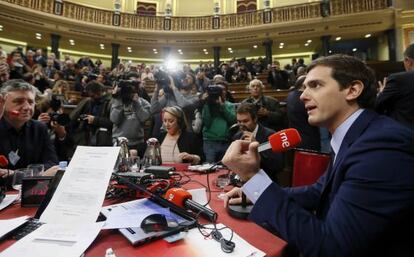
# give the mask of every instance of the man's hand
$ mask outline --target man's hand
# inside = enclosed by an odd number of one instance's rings
[[[255,139],[253,135],[253,132],[247,131],[243,131],[242,137],[241,139],[243,140],[252,142],[256,140]]]
[[[266,108],[262,107],[258,110],[258,111],[257,113],[259,117],[264,117],[268,116],[269,112]]]
[[[88,124],[93,124],[95,116],[91,115],[87,115],[85,119],[87,120]]]
[[[58,138],[59,139],[63,140],[66,136],[66,131],[64,126],[60,125],[55,121],[52,121],[51,124],[51,126],[53,130]]]
[[[234,187],[233,189],[226,193],[225,194],[223,199],[224,201],[224,206],[226,209],[228,205],[240,205],[242,201],[242,192],[241,188],[237,187]],[[247,198],[246,200],[249,202],[250,202]]]
[[[178,157],[184,162],[190,163],[193,164],[198,164],[200,161],[200,157],[197,155],[190,154],[186,152],[182,152],[178,154]]]
[[[378,89],[378,93],[381,93],[384,89],[386,85],[387,81],[387,77],[384,77],[382,82],[380,81],[378,81],[378,85],[379,85]]]
[[[241,180],[245,182],[255,175],[259,171],[260,165],[260,157],[257,149],[260,143],[256,142],[252,142],[240,140],[236,140],[230,145],[225,154],[222,160],[223,164],[227,166],[231,170],[240,176]]]
[[[57,165],[53,166],[45,171],[40,175],[44,176],[54,176],[58,170],[60,168],[58,167],[60,166]]]
[[[49,114],[45,112],[46,113],[41,113],[38,118],[38,122],[39,121],[43,123],[46,124],[50,122],[50,116]]]

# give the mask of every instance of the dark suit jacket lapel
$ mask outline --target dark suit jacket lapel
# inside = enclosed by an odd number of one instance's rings
[[[341,166],[344,159],[347,154],[348,150],[353,143],[365,130],[373,119],[379,115],[374,112],[369,110],[365,110],[355,121],[351,126],[345,136],[343,140],[339,150],[336,156],[335,162],[333,166],[328,168],[328,177],[322,191],[320,201],[319,207],[324,207],[328,199],[328,195],[332,192],[336,192],[337,188],[345,175],[346,170],[339,169]],[[320,208],[317,209],[320,210]]]

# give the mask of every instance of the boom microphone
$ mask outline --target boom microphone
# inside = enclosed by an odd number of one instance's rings
[[[171,188],[165,193],[165,198],[169,201],[181,207],[183,207],[203,216],[209,220],[213,222],[215,222],[217,218],[217,213],[214,211],[192,200],[192,196],[189,192],[182,188]]]
[[[295,147],[301,143],[301,138],[298,131],[296,129],[292,128],[288,128],[277,132],[268,137],[268,142],[263,143],[259,145],[258,150],[258,152],[261,152],[270,149],[274,152],[283,152]]]

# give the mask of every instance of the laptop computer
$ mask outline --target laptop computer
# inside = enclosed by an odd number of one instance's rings
[[[182,231],[187,230],[196,226],[196,219],[185,210],[172,203],[158,195],[151,192],[141,185],[130,182],[126,177],[118,176],[119,181],[127,185],[131,189],[138,190],[149,196],[149,197],[137,204],[143,204],[137,208],[143,207],[155,210],[162,208],[167,208],[169,211],[167,219],[173,219],[179,225],[175,227],[160,231],[146,232],[140,226],[137,220],[137,227],[122,228],[118,229],[121,234],[133,245],[140,245],[152,241],[176,234]],[[102,214],[107,217],[109,216],[113,208],[104,207],[101,211]]]
[[[48,189],[41,203],[34,216],[21,226],[17,228],[11,232],[11,236],[15,239],[18,240],[32,232],[45,223],[40,222],[39,219],[51,200],[64,174],[64,170],[59,170],[52,179],[48,186]]]

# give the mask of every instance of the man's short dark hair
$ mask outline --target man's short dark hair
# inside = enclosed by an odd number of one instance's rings
[[[252,103],[250,103],[244,102],[246,103],[241,103],[237,109],[237,114],[242,114],[249,113],[252,119],[255,120],[257,119],[257,112],[258,110],[256,105]]]
[[[86,91],[92,93],[100,93],[104,91],[104,86],[100,83],[96,81],[90,81],[86,86]]]
[[[409,58],[414,59],[414,43],[410,45],[405,49],[404,53],[404,57],[408,57]]]
[[[331,76],[339,83],[341,91],[342,90],[349,87],[354,81],[358,80],[362,82],[364,86],[361,95],[356,99],[359,106],[363,108],[373,108],[375,103],[376,93],[376,80],[375,76],[374,71],[359,59],[355,57],[341,54],[336,54],[325,57],[321,57],[313,61],[307,68],[307,73],[317,66],[323,66],[331,68],[332,72]]]

